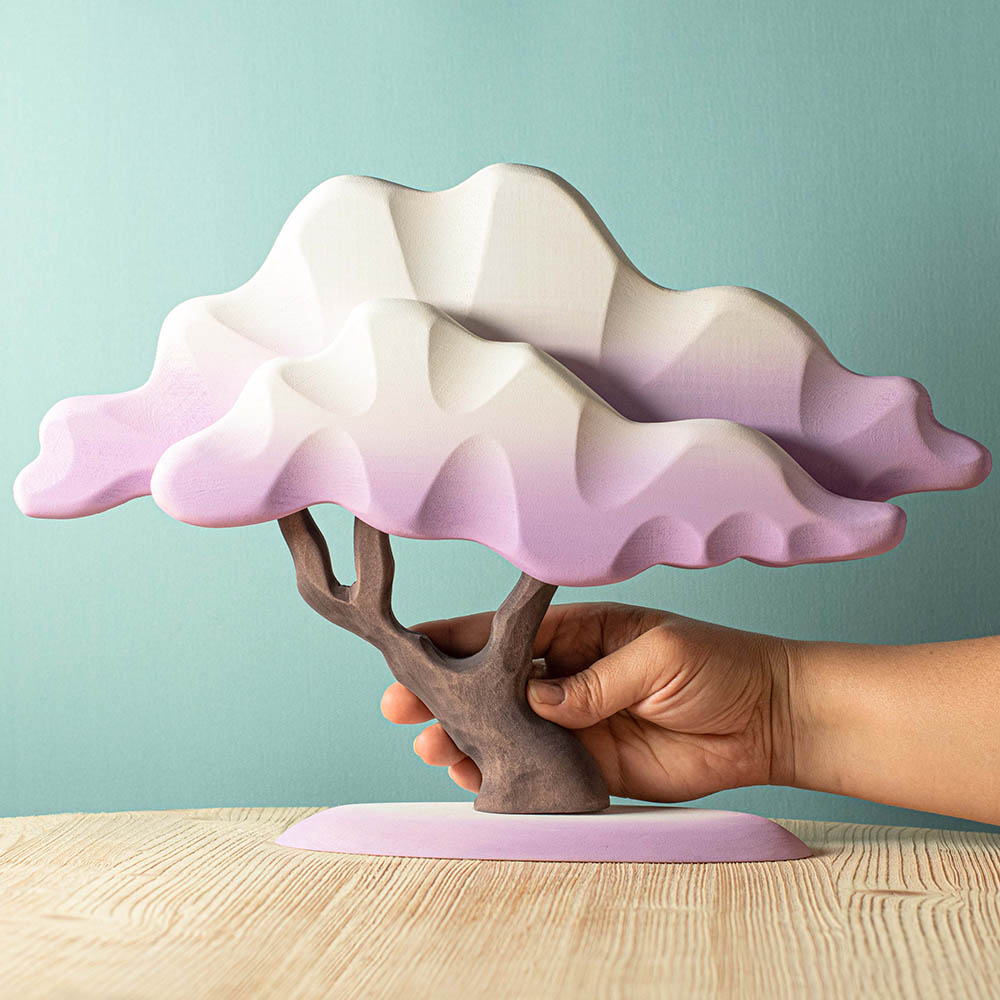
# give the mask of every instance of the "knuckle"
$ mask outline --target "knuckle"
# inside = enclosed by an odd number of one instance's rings
[[[653,668],[661,668],[669,664],[682,661],[690,650],[691,639],[683,631],[668,624],[660,624],[651,628],[647,634],[649,638],[649,653],[650,661],[649,666]]]
[[[588,718],[595,719],[602,717],[603,708],[607,702],[605,681],[598,671],[588,670],[576,676],[571,692],[573,708],[580,714]]]

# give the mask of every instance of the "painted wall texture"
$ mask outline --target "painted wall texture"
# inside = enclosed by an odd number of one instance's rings
[[[37,423],[52,402],[74,393],[128,390],[146,377],[163,315],[180,300],[237,286],[256,269],[289,211],[310,188],[335,173],[375,174],[416,187],[446,188],[493,161],[526,161],[556,170],[587,195],[639,269],[670,287],[744,283],[779,297],[808,318],[842,362],[861,373],[913,375],[928,387],[940,419],[1000,451],[997,156],[1000,152],[999,10],[994,4],[737,2],[502,4],[413,0],[391,3],[121,3],[7,5],[0,34],[0,377],[5,405],[0,470],[7,484],[35,453]],[[466,797],[409,752],[414,732],[390,726],[377,711],[388,670],[374,649],[325,623],[301,602],[277,526],[201,530],[171,521],[146,498],[87,520],[45,522],[22,517],[8,494],[0,509],[3,536],[0,692],[0,814]],[[900,548],[868,561],[777,570],[739,563],[700,572],[658,568],[616,587],[560,592],[556,600],[616,599],[784,636],[888,643],[941,640],[997,632],[998,478],[970,492],[902,497],[910,528]],[[472,543],[397,541],[397,615],[406,622],[496,607],[517,573],[498,556]],[[711,796],[711,804],[773,815],[972,827],[959,821],[791,789],[747,788]],[[349,577],[350,519],[342,510],[318,510],[339,573]]]

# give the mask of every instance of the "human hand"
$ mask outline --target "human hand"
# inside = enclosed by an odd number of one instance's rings
[[[789,651],[784,640],[693,620],[659,610],[609,603],[551,606],[540,627],[534,649],[538,677],[528,682],[528,703],[539,716],[573,730],[598,763],[613,795],[661,802],[686,801],[726,788],[749,784],[794,784],[788,692]],[[482,778],[475,762],[463,754],[439,724],[426,727],[414,740],[414,750],[427,764],[448,767],[451,778],[464,789],[477,793]],[[452,656],[472,655],[486,643],[493,614],[484,613],[414,626]],[[395,724],[427,723],[434,717],[415,695],[397,681],[383,693],[382,713]]]

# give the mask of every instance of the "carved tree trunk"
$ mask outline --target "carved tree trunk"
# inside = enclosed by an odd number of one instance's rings
[[[488,643],[479,653],[461,659],[444,654],[428,637],[402,627],[392,612],[391,597],[394,563],[388,536],[356,518],[354,547],[357,580],[350,587],[340,584],[333,573],[325,540],[307,509],[278,521],[293,558],[299,591],[309,605],[328,620],[359,635],[381,651],[393,675],[424,702],[461,750],[478,764],[484,779],[474,807],[479,811],[507,813],[571,813],[599,811],[610,804],[606,784],[596,763],[572,733],[537,716],[526,702],[525,689],[532,665],[532,650],[536,633],[556,589],[524,573],[495,615]]]

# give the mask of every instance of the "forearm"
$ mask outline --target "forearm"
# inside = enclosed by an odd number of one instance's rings
[[[1000,824],[1000,636],[976,639],[908,646],[874,646],[821,642],[792,642],[788,643],[792,782],[796,786]]]

